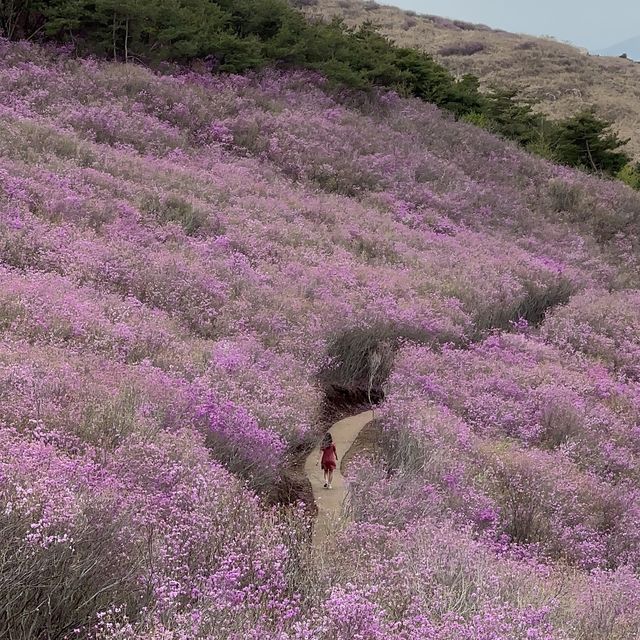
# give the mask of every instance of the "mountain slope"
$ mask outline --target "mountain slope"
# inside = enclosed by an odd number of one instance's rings
[[[636,36],[596,52],[600,55],[607,56],[619,56],[625,54],[630,58],[636,61],[640,61],[640,36]]]
[[[438,61],[457,74],[472,73],[478,76],[485,87],[493,85],[519,87],[524,95],[540,101],[540,108],[544,113],[556,117],[568,116],[585,107],[595,105],[600,115],[614,122],[623,138],[631,138],[627,151],[640,160],[640,66],[628,60],[588,55],[586,51],[553,40],[493,30],[481,25],[473,25],[431,16],[422,16],[393,7],[354,0],[319,0],[304,9],[308,16],[343,17],[348,25],[357,25],[369,20],[380,26],[382,32],[401,45],[418,48],[434,55]]]
[[[0,40],[0,625],[0,637],[120,640],[242,639],[323,640],[352,637],[401,640],[637,638],[640,631],[640,311],[639,297],[640,195],[619,184],[550,164],[423,102],[391,94],[338,91],[317,74],[269,71],[244,77],[181,69],[155,73],[141,66],[79,59],[62,50]],[[346,523],[318,553],[309,546],[311,517],[286,482],[288,467],[311,450],[324,430],[323,408],[336,397],[360,399],[385,397],[375,414],[382,434],[379,458],[350,461]]]

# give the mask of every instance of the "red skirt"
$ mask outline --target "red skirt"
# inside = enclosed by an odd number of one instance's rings
[[[334,444],[322,449],[321,467],[323,471],[332,471],[336,469],[336,462],[337,454],[336,449]]]

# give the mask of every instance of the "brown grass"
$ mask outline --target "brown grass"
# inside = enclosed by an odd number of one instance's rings
[[[621,136],[631,139],[626,151],[640,160],[640,64],[619,58],[592,56],[584,50],[549,39],[493,30],[481,25],[474,25],[406,12],[398,8],[353,0],[318,0],[317,4],[306,7],[306,14],[326,18],[340,15],[350,27],[369,21],[378,25],[383,33],[401,45],[418,48],[431,54],[454,74],[473,73],[480,78],[483,86],[517,86],[525,96],[541,101],[538,109],[553,117],[563,117],[574,113],[582,108],[594,105],[601,116],[614,122]],[[472,54],[450,55],[451,50],[465,51],[469,45],[485,47]],[[444,50],[448,55],[439,55]]]

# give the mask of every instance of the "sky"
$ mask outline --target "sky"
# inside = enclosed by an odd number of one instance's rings
[[[479,23],[513,32],[535,35],[550,35],[593,50],[605,48],[632,37],[640,36],[640,0],[378,0],[381,2],[422,13],[435,15]]]

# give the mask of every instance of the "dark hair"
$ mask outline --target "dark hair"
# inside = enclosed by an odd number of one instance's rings
[[[322,447],[332,444],[333,441],[331,433],[327,431],[324,435],[322,442]]]

